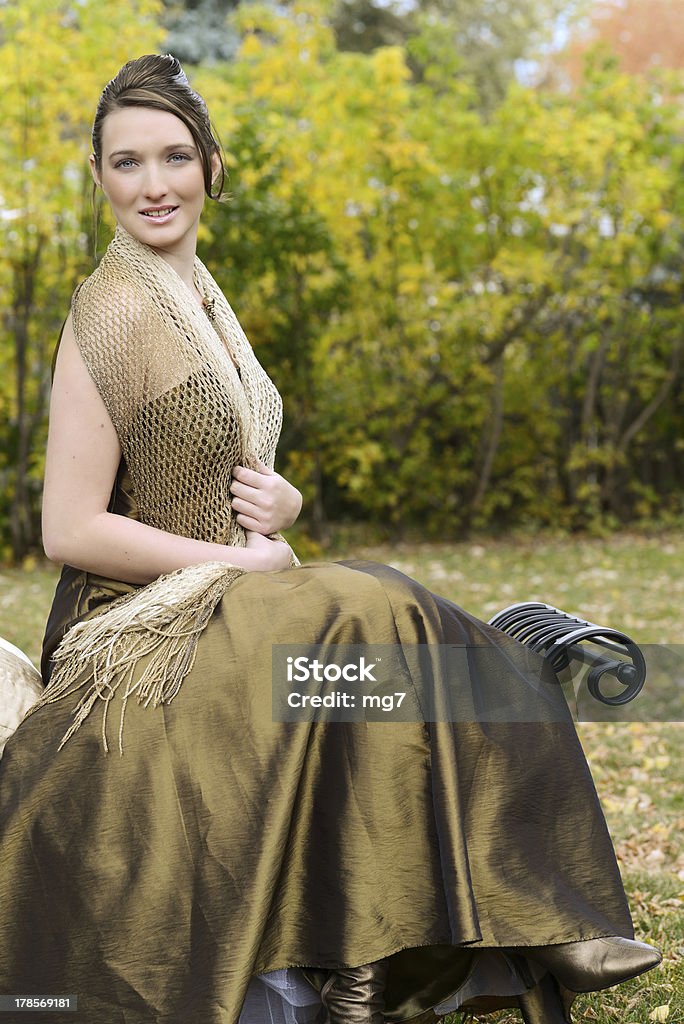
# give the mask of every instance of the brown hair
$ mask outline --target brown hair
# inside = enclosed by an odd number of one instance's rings
[[[148,107],[168,112],[179,118],[189,130],[201,157],[204,175],[205,192],[212,199],[221,199],[225,180],[225,168],[217,135],[210,122],[207,106],[201,96],[192,89],[179,61],[170,54],[160,55],[145,55],[126,63],[104,89],[99,100],[92,131],[92,145],[96,168],[100,172],[102,163],[102,126],[107,115],[114,110],[129,106]],[[220,169],[216,178],[217,189],[212,180],[212,158],[215,154],[219,157]]]

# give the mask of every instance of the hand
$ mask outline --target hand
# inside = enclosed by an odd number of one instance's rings
[[[270,539],[255,531],[246,530],[246,548],[257,553],[259,564],[259,569],[264,571],[288,568],[291,563],[292,551],[290,547],[285,541]]]
[[[257,469],[253,470],[243,466],[234,466],[233,471],[233,479],[230,486],[232,498],[232,507],[236,513],[236,522],[247,530],[267,536],[290,527],[298,517],[302,504],[302,497],[299,491],[282,476],[266,466],[263,462],[256,460]]]

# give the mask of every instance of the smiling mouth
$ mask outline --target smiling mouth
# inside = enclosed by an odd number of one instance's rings
[[[167,216],[179,207],[173,206],[158,208],[139,211],[144,216],[153,219],[160,219]]]

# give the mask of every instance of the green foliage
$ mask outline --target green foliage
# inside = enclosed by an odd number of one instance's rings
[[[0,421],[4,424],[0,457],[0,555],[17,559],[39,544],[39,508],[51,356],[75,284],[92,269],[87,161],[88,141],[95,100],[108,79],[139,45],[154,50],[161,37],[157,22],[160,7],[157,0],[118,1],[104,5],[93,0],[45,4],[43,0],[25,0],[20,4],[0,5],[0,89],[3,130],[0,140],[0,282],[4,298],[0,334]]]
[[[227,21],[226,38],[241,40],[234,60],[191,68],[192,82],[205,96],[228,153],[230,198],[207,208],[200,250],[230,297],[260,358],[284,394],[286,416],[279,467],[304,491],[307,529],[319,540],[337,521],[371,520],[379,531],[449,537],[467,530],[546,526],[604,532],[622,522],[682,516],[682,305],[683,107],[672,99],[682,81],[632,78],[595,54],[576,95],[545,93],[512,84],[497,104],[484,104],[476,74],[460,74],[462,58],[444,27],[449,5],[436,6],[409,46],[380,46],[367,53],[339,50],[334,29],[335,0],[301,0],[284,5],[241,3]],[[162,44],[161,4],[139,0],[133,21],[130,4],[45,5],[31,0],[19,8],[0,7],[0,82],[5,110],[0,169],[0,284],[9,298],[0,328],[0,508],[3,553],[18,558],[35,545],[50,352],[74,285],[90,268],[93,245],[86,160],[89,125],[98,91],[124,60]]]
[[[229,145],[234,199],[209,219],[211,261],[223,267],[225,287],[237,300],[249,334],[285,395],[289,430],[285,435],[285,464],[310,499],[311,527],[320,532],[327,519],[369,517],[391,530],[415,524],[432,534],[520,522],[604,530],[627,518],[653,516],[656,500],[680,507],[680,488],[665,445],[676,433],[675,397],[681,376],[676,310],[682,285],[676,254],[681,247],[675,210],[681,209],[681,108],[668,102],[656,84],[640,82],[596,64],[579,96],[545,95],[515,85],[487,120],[475,113],[471,87],[435,64],[415,83],[404,50],[393,45],[367,54],[338,52],[322,10],[310,2],[283,12],[251,6],[239,13],[243,44],[234,65],[205,72],[201,83]]]
[[[473,101],[483,113],[488,114],[502,101],[520,63],[537,59],[551,46],[560,25],[565,28],[578,21],[591,5],[588,0],[441,0],[417,0],[409,4],[396,0],[338,0],[332,10],[331,20],[338,49],[369,53],[381,46],[405,46],[410,67],[415,78],[454,77],[471,84]]]
[[[166,34],[163,45],[164,52],[171,52],[184,64],[197,64],[232,59],[239,41],[237,35],[226,30],[226,13],[238,4],[240,0],[186,0],[182,3],[175,0],[164,0],[165,13],[163,19]]]
[[[412,30],[413,11],[397,3],[385,2],[376,3],[372,0],[340,0],[335,8],[332,20],[337,45],[339,49],[357,51],[368,53],[379,46],[390,45],[404,45]]]
[[[566,26],[580,18],[589,5],[587,0],[456,0],[416,0],[416,13],[410,18],[412,30],[407,45],[415,72],[419,75],[429,73],[436,66],[452,65],[453,73],[472,84],[478,108],[486,115],[495,110],[505,97],[508,87],[514,79],[517,63],[537,59],[550,44],[560,23]]]

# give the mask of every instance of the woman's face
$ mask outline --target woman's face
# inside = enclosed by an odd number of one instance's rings
[[[113,111],[105,117],[102,128],[102,162],[99,172],[91,155],[91,168],[96,182],[101,185],[118,223],[138,240],[173,258],[194,256],[199,220],[205,197],[202,160],[188,127],[173,114],[152,108],[125,107]]]

